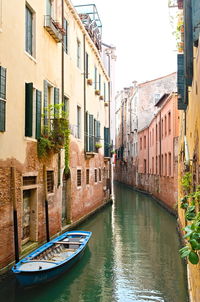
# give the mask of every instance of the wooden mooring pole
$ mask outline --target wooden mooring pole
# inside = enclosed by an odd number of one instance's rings
[[[47,180],[46,167],[47,166],[43,165],[43,175],[44,181],[45,197],[45,217],[46,233],[46,239],[48,243],[50,240],[49,224],[49,218],[48,205],[47,190]]]
[[[14,238],[15,256],[15,262],[17,263],[19,260],[19,250],[18,233],[18,220],[17,213],[16,196],[16,169],[15,167],[11,167],[11,198],[13,210],[13,215],[14,233]]]

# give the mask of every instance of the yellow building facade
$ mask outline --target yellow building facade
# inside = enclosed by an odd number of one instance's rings
[[[198,245],[199,239],[199,230],[198,226],[199,220],[199,208],[200,160],[200,146],[199,142],[200,128],[200,93],[199,89],[200,73],[199,75],[200,66],[199,49],[200,51],[199,40],[199,27],[195,25],[200,21],[200,5],[199,1],[190,1],[184,0],[179,2],[179,14],[183,16],[183,23],[181,26],[184,30],[184,51],[178,54],[178,109],[180,109],[179,153],[178,168],[179,181],[178,190],[179,194],[178,201],[178,219],[180,230],[183,236],[184,249],[181,253],[183,258],[187,260],[188,282],[190,301],[195,302],[200,301],[200,278],[199,249]]]
[[[48,237],[65,230],[70,223],[78,221],[106,203],[110,198],[109,124],[110,82],[109,74],[101,58],[101,34],[99,28],[87,14],[79,14],[70,1],[66,0],[46,0],[12,1],[0,0],[0,193],[1,212],[0,219],[0,271],[4,271],[7,266],[12,263],[18,250],[22,253],[34,248]],[[65,119],[67,114],[69,122],[69,146],[62,142],[58,147],[58,141],[63,138],[63,133],[58,135],[58,124]],[[46,156],[39,156],[38,146],[44,149],[42,143],[50,144],[51,148],[45,145]],[[54,131],[54,140],[48,135]],[[88,28],[88,24],[94,26]],[[61,111],[65,113],[64,118]]]

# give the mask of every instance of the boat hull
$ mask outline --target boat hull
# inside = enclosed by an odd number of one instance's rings
[[[84,250],[82,250],[82,251],[69,261],[61,265],[55,267],[55,268],[44,271],[38,272],[24,272],[16,273],[16,278],[18,282],[21,287],[31,287],[46,283],[51,281],[57,278],[61,275],[69,270],[75,263],[79,261],[79,259],[83,256],[84,252]]]
[[[20,286],[25,287],[31,287],[45,283],[55,279],[70,269],[83,255],[88,242],[91,236],[92,232],[80,231],[71,231],[65,233],[49,242],[45,244],[30,254],[15,265],[12,269]],[[56,249],[60,246],[59,245],[63,246],[63,249],[60,251]],[[45,253],[48,249],[50,257],[49,259]],[[52,257],[53,250],[54,253]]]

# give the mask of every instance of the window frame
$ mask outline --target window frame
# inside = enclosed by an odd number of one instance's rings
[[[36,50],[35,43],[35,12],[30,5],[26,2],[25,7],[25,52],[30,56],[34,58],[36,57],[35,48]],[[31,16],[31,30],[29,33],[28,25],[27,21],[28,22],[27,18],[28,18],[27,12],[29,12]],[[29,42],[31,42],[31,46],[29,49]]]

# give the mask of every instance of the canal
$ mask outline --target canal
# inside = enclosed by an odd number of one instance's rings
[[[44,286],[29,290],[24,291],[17,288],[12,277],[0,284],[0,302],[102,302],[148,302],[188,302],[187,292],[186,269],[184,264],[180,259],[178,254],[179,244],[178,235],[176,231],[176,219],[149,197],[140,193],[134,191],[122,185],[117,184],[115,187],[115,201],[112,206],[108,206],[85,222],[79,229],[88,230],[94,232],[82,260],[72,268],[69,272],[58,279]]]

